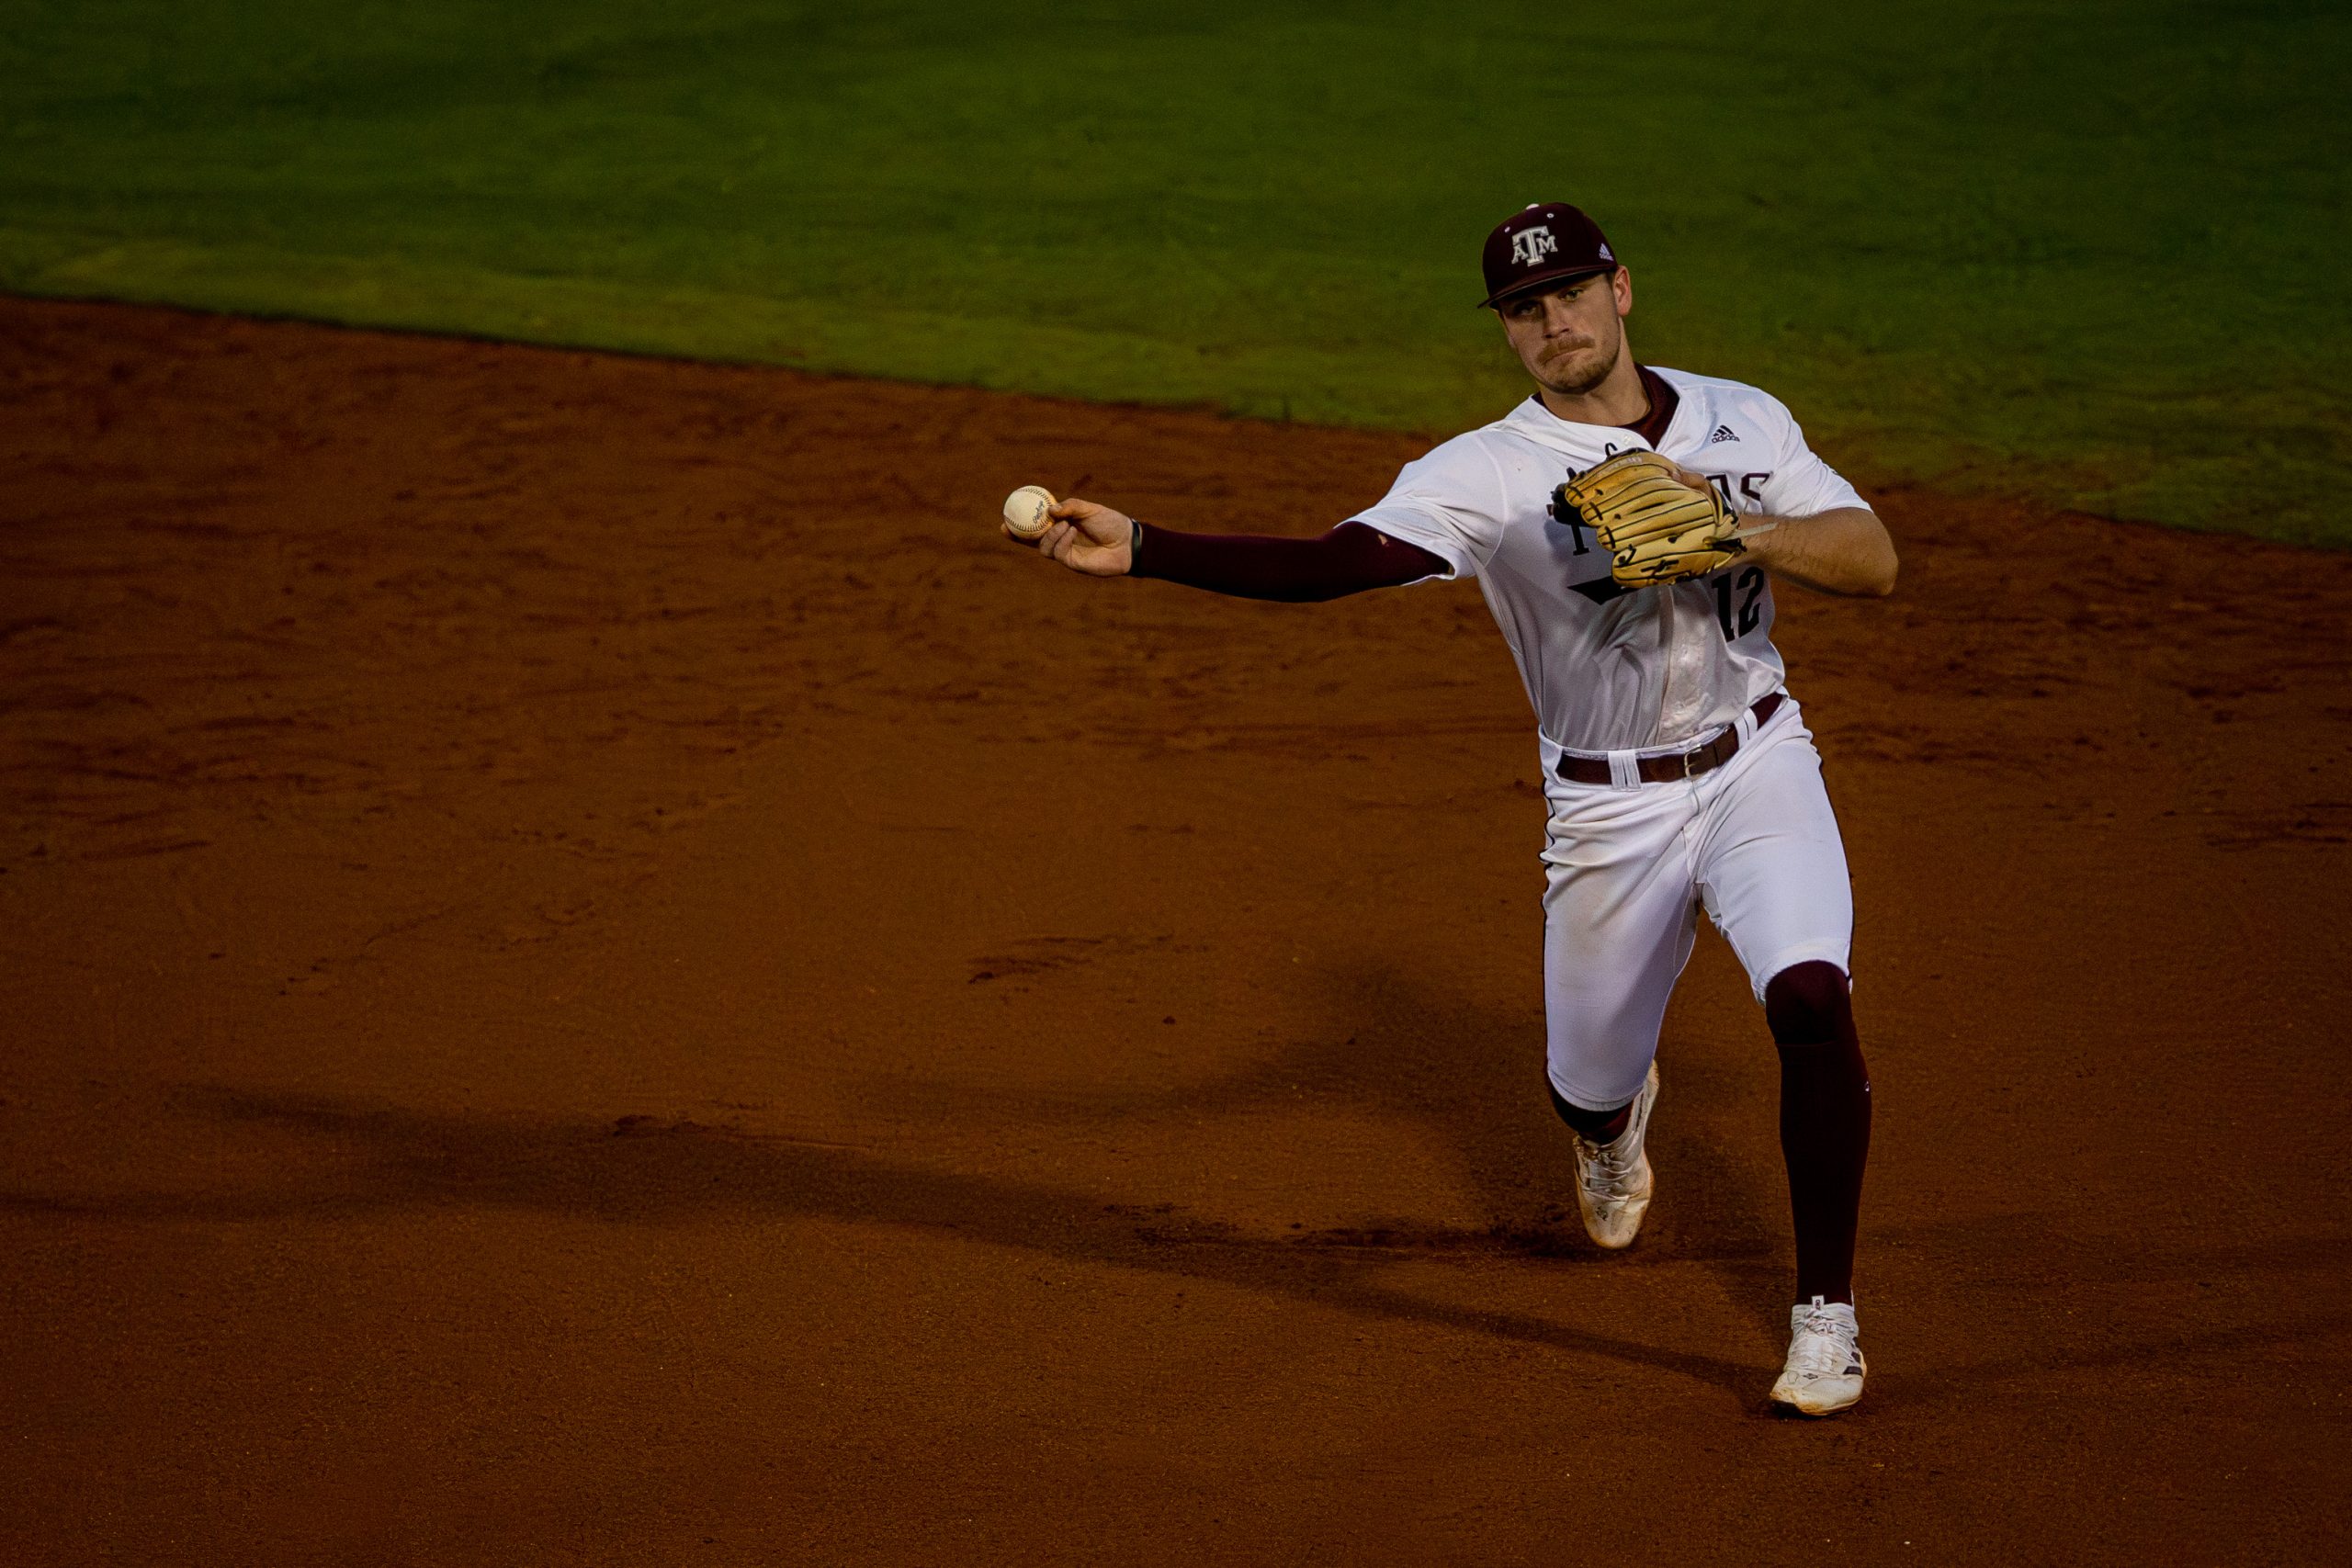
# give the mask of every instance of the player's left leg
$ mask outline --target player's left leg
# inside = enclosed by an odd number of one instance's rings
[[[1780,1135],[1788,1174],[1797,1251],[1797,1300],[1853,1303],[1852,1275],[1860,1202],[1871,1125],[1870,1082],[1850,1006],[1849,977],[1843,969],[1824,960],[1806,960],[1782,969],[1766,983],[1766,1016],[1781,1057]]]
[[[1815,1415],[1844,1408],[1861,1394],[1862,1361],[1855,1342],[1852,1273],[1860,1200],[1871,1132],[1871,1088],[1851,1011],[1848,966],[1852,921],[1850,887],[1842,845],[1811,739],[1795,712],[1784,710],[1725,768],[1700,784],[1707,795],[1696,873],[1707,908],[1746,966],[1780,1051],[1781,1071],[1781,1131],[1796,1235],[1799,1288],[1790,1359],[1773,1398]]]

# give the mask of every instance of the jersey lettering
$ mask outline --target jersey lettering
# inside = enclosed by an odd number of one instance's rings
[[[1554,524],[1570,528],[1574,547],[1573,555],[1581,556],[1589,553],[1589,547],[1585,536],[1590,527],[1581,520],[1581,514],[1560,495],[1560,488],[1555,488],[1546,510]],[[1576,469],[1570,468],[1567,475],[1571,480],[1578,477]]]
[[[1744,499],[1758,512],[1764,511],[1765,505],[1760,488],[1772,478],[1772,471],[1769,471],[1742,473],[1736,477],[1736,493],[1734,488],[1734,476],[1727,474],[1712,474],[1705,476],[1717,490],[1726,506],[1736,510],[1739,499]]]

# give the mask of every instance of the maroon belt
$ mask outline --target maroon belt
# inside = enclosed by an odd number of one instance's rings
[[[1639,779],[1645,783],[1663,783],[1698,776],[1718,768],[1733,757],[1741,745],[1736,724],[1704,745],[1682,753],[1638,758],[1634,761]],[[1589,784],[1607,784],[1614,782],[1608,760],[1563,755],[1557,766],[1558,775],[1565,781]],[[1754,704],[1751,709],[1759,731],[1784,701],[1785,694],[1777,690]]]

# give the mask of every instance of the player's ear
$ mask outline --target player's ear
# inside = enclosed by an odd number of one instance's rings
[[[1630,315],[1633,305],[1633,288],[1629,268],[1620,266],[1611,276],[1611,287],[1617,315],[1622,318]]]

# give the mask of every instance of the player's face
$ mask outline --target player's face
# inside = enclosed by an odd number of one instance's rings
[[[1553,289],[1516,297],[1497,307],[1510,341],[1531,376],[1547,390],[1576,397],[1598,389],[1616,367],[1623,347],[1623,318],[1631,310],[1632,296],[1629,271],[1620,267],[1616,272],[1574,280]]]

